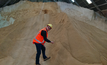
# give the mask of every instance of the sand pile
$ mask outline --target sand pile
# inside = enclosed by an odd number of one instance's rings
[[[10,11],[12,12],[6,12],[2,11],[1,14],[1,15],[5,17],[6,16],[11,17],[15,19],[14,24],[11,25],[0,29],[0,64],[5,65],[34,65],[35,61],[36,50],[35,45],[32,44],[32,41],[34,37],[41,28],[45,27],[48,23],[52,23],[53,24],[53,28],[50,32],[49,30],[49,39],[55,42],[56,43],[52,44],[46,43],[45,45],[47,50],[46,51],[47,56],[51,56],[51,59],[45,62],[42,60],[42,56],[41,55],[40,62],[42,65],[107,65],[107,43],[106,45],[107,39],[107,33],[99,29],[84,22],[77,19],[73,18],[67,14],[66,13],[66,12],[61,11],[60,6],[57,5],[57,3],[54,3],[50,2],[46,3],[38,2],[40,3],[25,1],[22,1],[16,5],[13,6],[18,8],[14,8]],[[22,3],[23,2],[23,4],[19,4]],[[68,12],[71,13],[73,12]],[[11,7],[10,5],[9,7]]]

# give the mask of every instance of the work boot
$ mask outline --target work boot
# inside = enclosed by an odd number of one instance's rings
[[[43,60],[45,61],[49,59],[51,58],[49,57],[48,57]]]

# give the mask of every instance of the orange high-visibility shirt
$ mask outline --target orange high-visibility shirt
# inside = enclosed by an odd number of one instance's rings
[[[46,41],[45,41],[43,36],[41,34],[42,30],[46,31],[46,35],[47,35],[46,37],[48,37],[48,32],[47,33],[46,27],[42,29],[41,29],[38,34],[37,34],[33,40],[33,44],[36,43],[44,45]]]

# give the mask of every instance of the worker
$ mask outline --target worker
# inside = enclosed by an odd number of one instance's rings
[[[41,52],[42,49],[42,53],[44,61],[48,60],[49,59],[51,58],[49,56],[48,58],[45,54],[45,49],[46,51],[45,45],[44,47],[45,42],[48,42],[53,44],[53,41],[49,41],[51,40],[47,39],[48,35],[48,31],[52,29],[52,24],[47,24],[47,26],[40,30],[33,40],[33,44],[35,44],[37,52],[36,56],[36,60],[35,64],[38,65],[40,65],[39,60]]]

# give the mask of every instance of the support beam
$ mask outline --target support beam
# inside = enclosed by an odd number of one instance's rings
[[[107,3],[107,0],[105,0],[106,1]]]
[[[3,6],[3,7],[7,5],[11,0],[8,0]]]
[[[75,3],[79,6],[80,6],[76,1]]]
[[[100,13],[104,16],[104,15],[101,11],[99,7],[97,6],[93,0],[91,0],[94,6],[98,9]]]
[[[97,5],[98,7],[101,6],[106,5],[107,3],[103,3],[105,4]],[[92,7],[90,9],[94,8],[96,7]]]
[[[80,6],[76,1],[76,0],[75,1],[75,3],[79,6]]]
[[[82,2],[84,2],[87,7],[89,7],[87,3],[82,0]]]
[[[94,6],[100,11],[101,11],[98,7],[93,0],[91,0]]]

